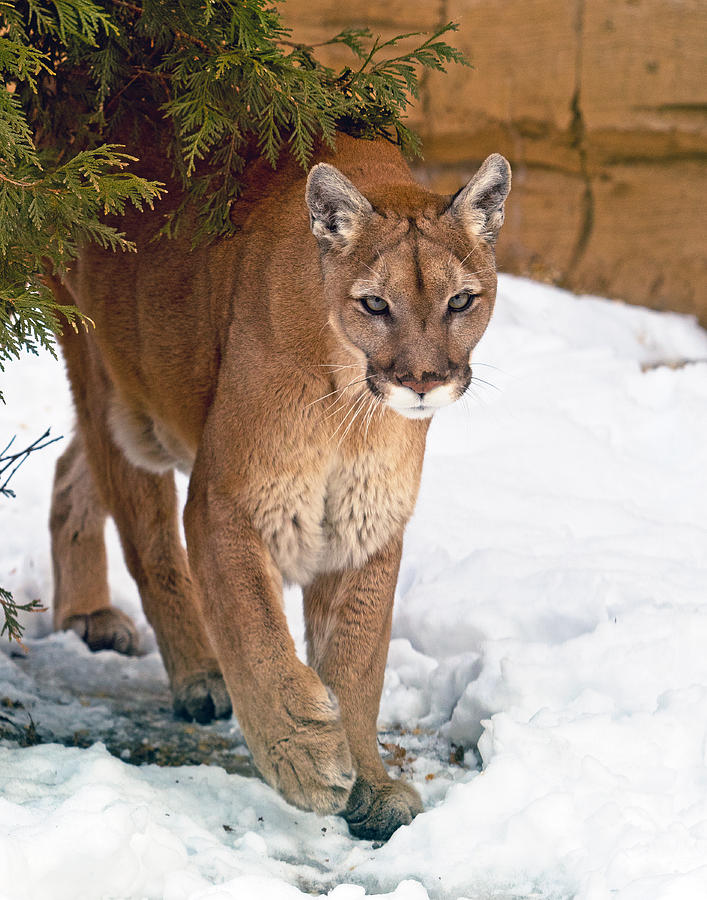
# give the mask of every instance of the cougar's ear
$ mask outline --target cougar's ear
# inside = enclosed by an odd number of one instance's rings
[[[334,166],[321,162],[312,168],[307,179],[306,192],[306,201],[309,209],[311,230],[323,251],[332,247],[344,250],[355,237],[365,220],[373,211],[371,204],[345,176]]]
[[[504,220],[504,205],[511,187],[511,169],[506,159],[501,154],[492,154],[487,158],[468,184],[455,195],[448,210],[448,214],[460,220],[470,235],[481,237],[493,244],[496,239]]]

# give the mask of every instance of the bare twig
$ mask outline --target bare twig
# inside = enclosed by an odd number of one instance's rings
[[[13,179],[7,176],[0,172],[0,180],[18,187],[29,189],[32,189],[38,186],[42,182],[40,181],[26,182]]]
[[[16,439],[14,435],[0,454],[0,477],[9,469],[9,473],[0,487],[0,496],[15,498],[15,493],[8,486],[10,480],[31,453],[45,448],[55,442],[62,439],[62,435],[49,440],[50,427],[42,435],[22,450],[14,453],[8,453]],[[7,632],[10,641],[15,640],[21,648],[26,650],[21,640],[23,628],[18,619],[19,612],[40,612],[45,610],[40,601],[35,599],[25,604],[18,604],[8,590],[0,586],[0,609],[4,622],[0,631],[0,637]]]
[[[42,435],[21,451],[12,454],[6,455],[15,440],[14,436],[5,448],[0,456],[0,477],[9,469],[11,470],[0,487],[0,495],[15,498],[15,493],[8,486],[9,481],[31,453],[45,448],[51,444],[63,438],[63,435],[47,440],[50,434],[49,427]]]
[[[205,50],[210,52],[211,48],[204,41],[194,36],[180,30],[175,29],[174,33],[177,38],[188,41]],[[141,16],[144,11],[142,7],[124,0],[111,0],[114,4],[129,10]]]

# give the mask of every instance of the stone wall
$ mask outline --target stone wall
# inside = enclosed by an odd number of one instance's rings
[[[409,30],[427,30],[452,19],[462,27],[450,40],[465,51],[474,68],[451,67],[447,75],[425,75],[422,96],[410,119],[424,139],[425,160],[418,175],[438,191],[455,191],[489,152],[501,151],[513,164],[514,185],[499,246],[499,263],[503,269],[558,283],[579,292],[599,293],[658,308],[697,313],[707,325],[705,242],[705,178],[707,155],[707,53],[707,4],[702,0],[395,0],[384,1],[288,0],[282,9],[298,40],[316,42],[349,25],[366,25],[385,36]],[[331,63],[350,62],[342,47],[329,55]]]

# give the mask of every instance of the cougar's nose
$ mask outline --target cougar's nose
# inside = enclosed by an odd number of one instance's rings
[[[427,378],[423,377],[420,381],[409,377],[398,378],[400,384],[422,395],[445,383],[445,379],[440,378],[437,376],[431,376]]]

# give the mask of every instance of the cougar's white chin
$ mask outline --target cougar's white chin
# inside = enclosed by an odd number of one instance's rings
[[[437,410],[454,402],[456,398],[456,392],[453,385],[441,385],[422,395],[406,387],[390,385],[386,401],[389,406],[399,414],[411,419],[430,418]]]

